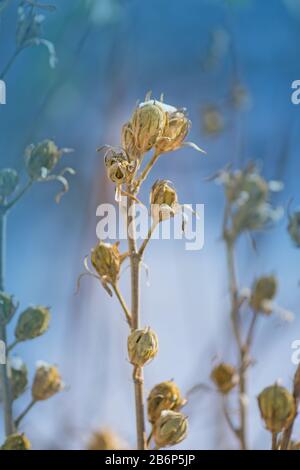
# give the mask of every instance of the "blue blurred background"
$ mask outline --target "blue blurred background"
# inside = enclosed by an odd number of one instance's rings
[[[135,446],[135,425],[131,367],[127,360],[126,345],[127,328],[116,300],[111,300],[95,279],[85,278],[78,294],[74,295],[78,276],[83,270],[83,258],[96,243],[96,208],[101,202],[114,202],[113,186],[106,180],[102,157],[94,150],[103,143],[119,144],[121,126],[129,117],[137,100],[142,100],[149,89],[157,97],[164,91],[166,103],[187,108],[193,124],[190,139],[207,150],[207,158],[189,149],[162,156],[142,191],[141,197],[146,203],[152,183],[159,177],[173,180],[182,203],[205,203],[205,246],[200,252],[186,251],[182,241],[152,241],[144,259],[150,268],[150,288],[146,284],[146,275],[142,280],[142,323],[152,326],[159,335],[160,349],[158,357],[146,369],[146,391],[158,382],[174,378],[185,393],[198,384],[210,384],[209,376],[216,357],[233,362],[236,356],[229,318],[229,304],[224,246],[220,238],[224,200],[221,188],[204,179],[230,162],[239,167],[250,159],[260,161],[265,177],[283,180],[285,188],[277,199],[285,208],[290,197],[294,198],[293,207],[300,203],[299,179],[300,169],[299,149],[300,107],[291,104],[291,82],[300,78],[300,0],[294,0],[231,0],[89,0],[53,1],[57,11],[46,13],[43,36],[54,44],[58,59],[56,67],[51,69],[47,50],[43,46],[27,48],[19,54],[5,77],[7,88],[7,104],[0,107],[1,146],[1,167],[10,166],[22,172],[24,148],[45,138],[53,138],[60,147],[72,147],[76,152],[65,157],[65,163],[76,168],[76,176],[70,178],[70,190],[59,205],[55,205],[56,183],[36,184],[9,216],[6,276],[6,290],[16,295],[22,309],[33,303],[52,306],[52,326],[45,336],[17,347],[15,352],[27,362],[32,377],[36,361],[41,359],[59,365],[67,390],[47,402],[37,405],[24,421],[23,428],[37,449],[57,448],[72,449],[84,448],[94,430],[107,426],[119,433],[129,446]],[[240,284],[249,287],[256,275],[273,272],[278,276],[280,283],[278,303],[295,313],[295,321],[289,325],[275,315],[261,320],[254,345],[254,356],[257,361],[250,374],[250,408],[249,439],[252,449],[269,447],[269,436],[261,423],[255,397],[262,388],[281,378],[284,385],[290,386],[295,366],[291,362],[291,342],[300,338],[299,300],[300,253],[293,247],[286,230],[287,216],[274,229],[257,237],[258,254],[254,253],[247,238],[240,243],[238,255]],[[190,397],[186,410],[190,420],[190,436],[178,447],[190,449],[237,448],[228,430],[217,393],[199,387]],[[4,67],[14,53],[18,1],[8,1],[0,17],[0,68]],[[30,397],[30,390],[14,404],[16,414],[22,410]],[[128,299],[128,274],[126,270],[120,286]],[[13,324],[9,335],[13,339]]]

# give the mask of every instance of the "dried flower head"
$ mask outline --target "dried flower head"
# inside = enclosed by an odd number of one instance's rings
[[[296,211],[291,215],[289,215],[289,219],[288,230],[290,236],[296,247],[300,248],[300,211]]]
[[[184,440],[187,435],[188,429],[188,421],[186,416],[179,412],[167,410],[162,412],[160,417],[154,425],[153,430],[153,435],[157,448],[159,448],[176,445],[177,444]]]
[[[153,330],[148,327],[142,329],[137,329],[132,331],[128,338],[128,353],[129,359],[132,364],[136,366],[142,367],[146,364],[150,362],[156,355],[158,351],[158,339],[156,334]]]
[[[178,212],[179,206],[178,201],[178,197],[175,189],[170,181],[166,180],[157,180],[152,187],[150,195],[151,213],[153,218],[156,222],[165,220],[169,218],[174,216]]]
[[[58,371],[57,367],[44,363],[42,364],[38,364],[33,381],[32,388],[32,396],[33,400],[37,401],[46,400],[62,390],[63,386],[62,380]]]
[[[115,285],[119,277],[121,264],[121,255],[118,248],[118,243],[114,244],[114,245],[100,241],[96,247],[92,250],[91,255],[91,262],[94,268],[100,277],[104,284],[110,284]]]
[[[20,316],[17,323],[15,331],[15,336],[18,341],[24,341],[28,340],[33,339],[43,334],[48,329],[50,318],[50,313],[48,308],[40,306],[35,307],[30,307],[25,310]]]
[[[166,125],[161,138],[159,138],[156,144],[156,148],[159,153],[164,153],[174,151],[181,148],[186,137],[191,127],[191,123],[187,117],[185,110],[176,110],[174,107],[174,111],[170,112],[167,125]]]
[[[63,151],[59,149],[53,141],[49,140],[44,140],[46,141],[41,142],[36,145],[32,144],[26,148],[25,153],[25,161],[28,173],[30,178],[34,180],[47,177],[48,174],[52,171],[59,161],[62,155]]]
[[[268,314],[272,313],[272,305],[271,301],[272,301],[276,294],[278,285],[276,277],[271,275],[269,276],[263,276],[257,279],[253,285],[249,303],[252,308],[257,312],[262,312]]]
[[[293,397],[286,388],[285,388],[276,384],[275,385],[265,388],[258,397],[258,403],[262,419],[265,421],[266,427],[270,432],[277,433],[282,431],[288,427],[294,419],[296,411],[294,398]]]
[[[150,393],[147,400],[148,418],[150,423],[154,424],[160,416],[162,411],[165,410],[179,411],[186,402],[183,398],[179,389],[177,385],[172,381],[166,381],[161,383],[160,383],[153,388]]]
[[[6,169],[2,169],[0,172],[0,203],[7,197],[11,195],[16,189],[18,185],[19,179],[17,172],[12,169],[8,168]]]
[[[124,442],[120,439],[118,435],[109,429],[105,428],[103,430],[97,431],[93,433],[86,449],[96,451],[121,450],[125,449],[126,446]]]
[[[131,179],[133,175],[134,166],[132,162],[129,161],[126,151],[122,149],[109,148],[105,155],[104,160],[108,178],[117,185],[120,185],[124,183],[128,183]]]
[[[237,385],[238,381],[238,375],[237,371],[234,367],[229,364],[221,363],[212,369],[211,378],[216,385],[219,391],[223,394],[227,394]]]
[[[16,399],[24,393],[28,385],[28,370],[26,365],[22,359],[18,357],[14,357],[9,360],[10,380],[13,397],[14,401]]]
[[[31,446],[31,444],[27,437],[26,438],[25,434],[16,433],[8,436],[5,441],[1,448],[1,450],[30,450]]]
[[[4,325],[8,324],[14,315],[18,307],[18,306],[19,305],[14,303],[13,296],[10,295],[5,292],[0,292],[0,324]]]

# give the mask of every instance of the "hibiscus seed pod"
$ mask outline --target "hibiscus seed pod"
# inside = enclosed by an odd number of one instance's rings
[[[13,298],[14,297],[10,295],[5,292],[1,291],[0,294],[0,323],[4,325],[7,325],[10,321],[14,315],[18,307],[18,305],[14,303]]]
[[[87,447],[88,450],[92,450],[96,451],[101,450],[105,451],[112,450],[122,450],[126,448],[126,444],[120,439],[118,435],[109,429],[105,428],[101,430],[93,433]]]
[[[214,382],[218,389],[222,394],[227,394],[237,385],[238,381],[238,375],[237,371],[234,367],[229,364],[221,363],[215,367],[212,371],[211,376],[212,381]]]
[[[175,189],[170,181],[166,180],[157,180],[152,187],[150,195],[151,213],[154,221],[162,221],[174,216],[176,210],[179,206],[178,201],[178,197]]]
[[[54,142],[50,140],[46,140],[35,145],[33,144],[27,147],[25,151],[25,162],[28,174],[32,180],[37,180],[41,178],[45,178],[54,168],[60,159],[62,155],[62,151],[58,148]]]
[[[136,145],[131,123],[129,122],[122,126],[122,133],[121,137],[122,147],[126,152],[130,161],[136,161],[141,157],[141,153],[137,147]]]
[[[147,363],[151,361],[156,355],[158,351],[158,339],[156,333],[148,327],[142,329],[137,329],[132,331],[128,338],[128,353],[129,359],[132,364],[136,366],[143,367]]]
[[[162,153],[174,151],[182,147],[183,142],[188,133],[190,129],[191,124],[185,113],[177,110],[169,115],[168,123],[165,128],[162,137],[157,141],[156,148],[160,154]]]
[[[14,357],[9,360],[10,379],[13,398],[15,400],[24,393],[28,385],[28,370],[26,365],[22,359],[18,357]]]
[[[27,308],[20,316],[17,323],[15,331],[15,336],[18,341],[24,341],[32,339],[42,335],[48,329],[50,318],[50,313],[48,308],[40,306]]]
[[[265,421],[266,428],[273,433],[278,433],[289,427],[295,416],[296,410],[294,397],[289,392],[286,388],[285,388],[276,384],[275,385],[265,388],[258,397],[258,403],[262,419]]]
[[[100,241],[96,247],[92,250],[91,255],[91,262],[94,268],[104,282],[114,285],[117,281],[119,277],[121,264],[121,256],[118,247],[118,243],[113,245]]]
[[[155,443],[157,448],[161,448],[175,445],[181,442],[187,436],[188,428],[188,421],[186,416],[179,412],[175,412],[170,410],[162,411],[161,415],[154,425],[153,430],[153,435]]]
[[[162,411],[165,410],[179,411],[186,402],[183,398],[179,389],[177,385],[172,381],[166,381],[156,385],[151,391],[148,397],[147,402],[148,418],[150,423],[154,424],[160,416]]]
[[[156,101],[151,100],[139,105],[134,112],[131,122],[131,128],[133,133],[135,145],[141,155],[145,153],[155,146],[157,139],[161,137],[168,122],[168,115]]]
[[[116,150],[112,148],[106,152],[105,159],[105,164],[108,178],[113,182],[118,185],[129,182],[132,178],[133,174],[134,166],[132,162],[130,162],[125,151],[123,150]]]
[[[16,433],[8,436],[5,441],[1,448],[1,450],[30,450],[31,446],[31,444],[27,437],[26,438],[25,434]]]
[[[290,236],[296,247],[300,248],[300,211],[296,211],[298,212],[295,212],[291,215],[289,217],[288,231]]]
[[[263,276],[257,279],[254,284],[252,288],[252,293],[250,299],[250,305],[256,312],[260,311],[264,313],[271,313],[269,309],[270,301],[275,297],[277,290],[278,285],[276,277],[271,275],[269,276]]]
[[[0,201],[11,195],[16,189],[18,185],[19,179],[17,172],[15,170],[8,168],[0,170]]]
[[[34,401],[39,401],[46,400],[62,390],[63,386],[62,380],[58,371],[57,367],[44,363],[38,363],[33,382],[32,387],[32,397]]]
[[[215,105],[210,105],[205,107],[203,111],[202,118],[202,124],[203,132],[207,135],[212,136],[216,135],[220,133],[224,130],[225,125],[223,116],[221,112]]]

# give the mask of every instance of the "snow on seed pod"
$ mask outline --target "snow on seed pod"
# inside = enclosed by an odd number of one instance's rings
[[[32,388],[32,397],[34,401],[40,401],[48,399],[62,390],[63,386],[62,380],[58,371],[57,367],[50,365],[46,363],[38,362],[37,367],[33,381]]]
[[[0,202],[1,204],[2,200],[11,195],[16,189],[18,185],[19,179],[17,172],[15,170],[8,168],[0,170]]]
[[[4,325],[8,324],[14,315],[18,307],[18,304],[14,303],[13,296],[10,295],[5,292],[1,291],[0,294],[0,324]]]
[[[156,385],[151,391],[148,397],[147,402],[148,418],[150,423],[154,424],[158,420],[163,410],[168,410],[179,411],[186,401],[182,396],[180,391],[177,385],[172,381],[166,381]]]
[[[290,215],[289,216],[288,231],[290,236],[296,247],[300,248],[300,211],[297,211]]]
[[[161,448],[175,445],[179,443],[184,440],[187,435],[188,429],[188,421],[186,416],[179,412],[175,412],[170,410],[162,411],[160,418],[155,422],[153,429],[153,435],[155,443],[157,448]]]
[[[31,446],[31,444],[25,434],[16,433],[8,436],[5,441],[1,448],[1,450],[30,450]]]
[[[272,304],[271,302],[274,298],[276,294],[278,285],[277,280],[275,276],[269,275],[271,276],[263,276],[257,279],[253,285],[249,303],[252,308],[257,312],[259,311],[268,314],[272,313]]]
[[[129,360],[133,365],[141,367],[150,362],[156,355],[158,351],[158,339],[156,333],[149,327],[142,329],[136,329],[132,331],[128,338],[128,344],[127,342]]]
[[[211,378],[217,387],[219,391],[223,394],[227,394],[237,385],[238,381],[238,374],[236,369],[232,365],[225,363],[221,363],[212,369]]]
[[[15,336],[18,341],[24,341],[28,340],[33,339],[41,335],[48,329],[50,318],[50,313],[48,308],[40,306],[27,308],[20,316],[17,323],[15,331]]]
[[[277,433],[282,431],[289,427],[295,416],[296,412],[295,401],[293,397],[286,388],[285,388],[276,384],[275,385],[265,388],[258,397],[258,403],[262,419],[263,419],[268,430],[273,433]]]

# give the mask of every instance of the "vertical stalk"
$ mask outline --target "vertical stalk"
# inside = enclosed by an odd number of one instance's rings
[[[131,276],[131,304],[132,326],[133,329],[138,329],[140,325],[140,270],[141,258],[137,250],[136,237],[135,214],[135,203],[133,199],[128,197],[127,200],[127,231],[130,256]],[[135,395],[136,420],[137,440],[137,447],[139,450],[143,450],[147,449],[147,442],[145,426],[144,384],[143,369],[142,367],[134,367],[133,376]],[[127,192],[132,193],[131,188]]]
[[[1,388],[3,397],[4,419],[5,431],[6,437],[14,432],[14,426],[12,408],[12,403],[10,385],[8,371],[8,364],[6,359],[6,364],[0,365],[0,376]],[[6,214],[4,210],[0,208],[0,290],[3,291],[4,289],[5,260],[6,240]],[[4,342],[5,345],[7,345],[6,336],[6,329],[5,325],[0,323],[0,340]]]
[[[234,248],[234,242],[230,236],[225,233],[224,238],[226,243],[227,253],[227,258],[229,281],[229,285],[231,301],[231,318],[234,335],[236,340],[239,352],[239,404],[240,426],[238,430],[238,434],[242,451],[247,449],[247,440],[246,436],[247,430],[247,404],[246,399],[247,393],[246,372],[248,361],[249,349],[247,344],[243,344],[239,323],[239,306],[238,289],[235,263]]]

